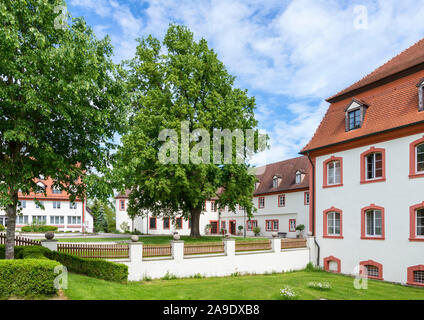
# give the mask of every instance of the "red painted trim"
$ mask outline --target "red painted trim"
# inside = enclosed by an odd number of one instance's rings
[[[264,208],[265,208],[265,197],[259,197],[258,200],[258,207],[259,209]],[[260,205],[261,199],[263,199],[263,206]]]
[[[236,220],[229,220],[228,228],[227,232],[231,233],[231,234],[236,235],[237,233],[237,225]],[[231,223],[234,222],[234,233],[232,233],[231,232]]]
[[[251,231],[253,231],[253,222],[256,222],[255,228],[256,227],[258,226],[258,221],[256,220],[250,220],[251,224],[250,222],[250,229],[249,226],[249,221],[246,221],[246,230]]]
[[[341,271],[341,260],[333,256],[329,256],[329,257],[324,258],[324,270],[330,272],[336,273],[340,273]],[[337,263],[337,271],[330,270],[329,265],[329,264],[332,260],[333,261]]]
[[[265,220],[265,227],[266,231],[279,231],[279,220],[277,219],[267,219],[269,220]],[[272,229],[268,229],[268,222],[273,222],[271,223]],[[277,229],[274,229],[274,222],[277,221]]]
[[[337,157],[333,156],[323,162],[323,188],[330,188],[339,187],[343,186],[343,158],[341,157]],[[330,186],[328,183],[328,164],[335,161],[339,161],[340,163],[340,183],[336,184],[332,184]]]
[[[361,239],[364,240],[385,240],[385,209],[382,207],[374,205],[376,204],[372,204],[369,206],[361,209]],[[365,215],[368,210],[379,210],[381,211],[382,231],[382,235],[380,236],[367,236],[366,234],[366,230]]]
[[[296,228],[297,224],[296,223],[296,219],[289,219],[289,232],[296,232]],[[291,222],[294,221],[295,223],[294,229],[291,228]]]
[[[363,184],[381,182],[386,181],[386,152],[384,148],[378,148],[372,147],[360,154],[360,171],[361,169],[360,178],[360,183]],[[377,179],[367,180],[366,177],[366,156],[373,153],[381,153],[382,155],[382,177]]]
[[[49,226],[53,226],[59,228],[63,228],[66,226],[62,225],[58,225],[57,225],[54,224]]]
[[[310,196],[309,191],[305,192],[304,193],[304,205],[309,205],[310,203]],[[307,202],[307,200],[308,196],[309,198]]]
[[[216,222],[217,226],[217,232],[212,234],[220,234],[220,229],[219,220],[209,220],[209,224],[213,225],[212,224],[212,222]],[[212,229],[211,230],[212,232]]]
[[[422,203],[411,206],[410,207],[410,232],[409,241],[415,241],[417,242],[424,241],[424,237],[417,237],[416,232],[416,211],[419,209],[424,208],[424,200]]]
[[[416,147],[421,144],[424,143],[424,135],[423,138],[421,138],[412,142],[410,145],[410,153],[409,151],[410,157],[410,163],[409,178],[419,178],[424,177],[424,172],[417,173],[416,170]]]
[[[303,188],[288,190],[283,190],[272,192],[262,193],[258,194],[254,194],[253,196],[254,198],[268,196],[272,195],[276,195],[284,193],[293,193],[297,192],[308,191],[309,189],[309,187],[303,187]]]
[[[83,226],[79,225],[68,225],[65,227],[70,228],[80,228]]]
[[[210,201],[211,205],[211,212],[217,212],[217,209],[215,204],[215,200],[212,200]],[[212,204],[213,202],[214,206]]]
[[[156,230],[157,228],[157,218],[155,217],[149,217],[149,229],[152,230]],[[155,222],[155,227],[153,227],[155,228],[151,227],[151,223],[150,223],[153,218]]]
[[[374,266],[378,268],[378,277],[367,275],[367,278],[379,280],[384,280],[383,277],[383,265],[375,261],[371,260],[366,260],[368,261],[361,261],[359,265],[365,268],[366,265],[369,265]],[[364,269],[360,268],[360,274],[363,274],[363,270]]]
[[[323,238],[334,239],[343,239],[343,222],[342,224],[343,218],[343,212],[341,209],[335,208],[334,206],[328,209],[323,212]],[[330,212],[336,212],[340,214],[340,235],[328,235],[328,223],[327,214]]]
[[[162,218],[163,224],[163,229],[166,230],[170,229],[170,218],[166,217],[164,218]],[[165,222],[166,218],[168,221],[168,227],[165,226]]]
[[[407,284],[411,285],[420,286],[424,286],[424,283],[414,282],[414,274],[413,276],[414,271],[424,271],[424,265],[415,265],[417,266],[412,266],[407,268]]]
[[[277,196],[278,206],[279,207],[285,207],[286,202],[284,201],[286,201],[285,196],[285,194],[281,194]],[[280,197],[284,197],[283,205],[280,205]]]

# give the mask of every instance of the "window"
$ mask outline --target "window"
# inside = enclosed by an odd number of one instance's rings
[[[77,203],[71,201],[70,204],[70,209],[74,209],[72,210],[77,209]]]
[[[278,186],[278,180],[279,180],[277,176],[274,176],[273,179],[273,188],[277,188]]]
[[[217,210],[216,204],[215,201],[211,201],[211,210],[212,212],[216,212]]]
[[[20,209],[26,208],[26,200],[19,200],[18,204]]]
[[[304,203],[305,205],[309,205],[310,203],[310,196],[309,192],[305,192],[304,195]]]
[[[373,203],[371,206],[362,209],[361,216],[361,239],[376,240],[385,240],[384,212],[384,208],[376,206]]]
[[[341,166],[340,165],[340,161],[333,161],[327,164],[327,179],[328,185],[340,184],[341,183],[340,178],[340,170]]]
[[[361,127],[361,109],[356,109],[358,110],[355,110],[348,112],[348,126],[349,130],[352,130],[357,129]]]
[[[407,270],[407,284],[420,286],[424,286],[424,265],[417,265],[415,266],[409,267]]]
[[[120,200],[119,203],[119,207],[120,211],[124,211],[125,209],[125,200]]]
[[[59,201],[53,201],[53,209],[60,209],[61,207],[61,202]]]
[[[261,208],[264,208],[265,206],[265,198],[263,197],[259,197],[258,202],[259,206],[257,207]]]
[[[385,181],[385,150],[380,148],[378,149],[373,147],[366,151],[361,154],[361,184],[366,183]]]
[[[45,191],[46,185],[45,187],[44,183],[40,182],[37,183],[37,188],[36,193],[44,193]]]
[[[52,193],[55,194],[61,194],[61,189],[58,187],[52,187]]]
[[[163,229],[170,229],[170,219],[168,217],[164,217],[166,218],[163,218]]]
[[[46,224],[47,218],[46,220],[46,216],[33,216],[32,218],[32,222],[35,224]]]
[[[410,235],[409,240],[412,241],[424,241],[424,202],[421,203],[410,207]]]
[[[296,232],[296,219],[289,219],[289,232]]]
[[[327,271],[336,273],[340,273],[341,271],[341,260],[333,256],[329,256],[329,257],[324,258],[324,269]]]
[[[409,177],[412,178],[424,177],[424,137],[415,141],[410,144],[410,170]]]
[[[279,220],[266,220],[266,231],[278,231],[279,229]]]
[[[0,225],[7,226],[7,222],[8,218],[5,216],[0,216]]]
[[[68,225],[80,225],[81,223],[81,216],[68,216]]]
[[[417,84],[418,90],[418,98],[419,104],[418,109],[419,111],[423,111],[424,109],[424,79],[423,79]]]
[[[36,203],[36,208],[41,208],[41,206],[44,206],[44,201],[39,201],[39,204]]]
[[[324,211],[323,218],[323,237],[326,238],[342,239],[343,237],[342,226],[342,214],[343,216],[342,210],[333,207],[329,209]]]
[[[64,216],[50,216],[50,224],[55,225],[64,225]]]
[[[28,225],[29,223],[28,216],[18,215],[17,217],[16,224],[19,225]],[[0,223],[1,225],[1,220]]]
[[[240,205],[239,206],[239,210],[244,211],[244,207]]]
[[[157,228],[157,224],[156,217],[150,217],[149,222],[149,228],[153,230]]]
[[[296,173],[296,177],[295,180],[296,184],[300,184],[302,179],[302,175],[301,172],[297,171]]]
[[[383,268],[382,264],[379,263],[372,260],[367,260],[369,261],[361,261],[359,265],[360,265],[360,273],[368,278],[372,279],[383,280]]]
[[[278,207],[284,207],[285,205],[285,195],[279,195],[278,198]]]
[[[180,218],[176,218],[176,229],[182,229],[183,223],[182,217],[178,217]]]
[[[258,224],[257,220],[248,220],[246,223],[246,227],[248,231],[251,231],[258,226]]]

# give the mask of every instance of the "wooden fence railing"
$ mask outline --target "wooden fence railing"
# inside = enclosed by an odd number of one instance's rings
[[[281,240],[281,247],[282,249],[301,248],[307,247],[306,241],[308,240],[304,239],[290,239],[286,238]]]
[[[166,244],[164,245],[143,245],[143,257],[162,257],[171,256],[171,246],[170,244]]]
[[[58,252],[60,252],[75,255],[84,258],[103,258],[107,259],[120,258],[129,258],[129,246],[126,244],[88,244],[66,243],[58,243]]]
[[[27,238],[19,236],[15,236],[15,245],[18,246],[28,246],[41,245],[40,241]],[[6,242],[6,234],[2,233],[0,233],[0,244],[5,244]]]
[[[219,242],[215,243],[194,244],[185,244],[184,247],[184,255],[208,254],[219,253],[224,253],[224,243],[222,242]]]
[[[244,242],[236,242],[235,247],[236,252],[245,251],[267,250],[271,250],[272,246],[271,247],[271,242],[270,240],[266,240],[264,241]]]

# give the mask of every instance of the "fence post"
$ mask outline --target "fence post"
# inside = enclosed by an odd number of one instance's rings
[[[129,245],[129,258],[132,263],[136,262],[140,262],[142,261],[143,253],[143,243],[141,242],[131,242]]]
[[[51,250],[52,251],[57,251],[58,247],[58,240],[50,239],[52,240],[45,239],[43,240],[41,240],[41,246],[45,247]]]
[[[235,240],[233,239],[223,239],[224,245],[224,253],[228,256],[235,256],[235,250],[236,252],[235,244]]]
[[[279,238],[275,238],[275,237],[271,239],[272,251],[276,253],[282,252],[281,251],[281,239]]]
[[[171,242],[170,240],[171,246],[171,250],[173,259],[177,261],[179,261],[183,260],[184,256],[184,241],[180,240],[172,240]]]

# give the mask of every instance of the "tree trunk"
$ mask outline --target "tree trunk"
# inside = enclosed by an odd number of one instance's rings
[[[18,197],[18,192],[16,191],[11,191],[10,195],[12,200],[12,204],[9,204],[6,209],[8,221],[7,222],[7,230],[5,252],[5,259],[14,259],[15,232],[16,222],[16,216]]]
[[[195,208],[191,210],[191,226],[190,237],[195,238],[200,238],[200,215],[202,211],[202,210],[201,206],[200,208]]]

